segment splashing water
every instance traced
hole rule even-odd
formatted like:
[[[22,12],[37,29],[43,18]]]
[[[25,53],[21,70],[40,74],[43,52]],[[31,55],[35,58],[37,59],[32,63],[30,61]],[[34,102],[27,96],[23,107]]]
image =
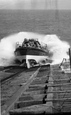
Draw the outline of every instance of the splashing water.
[[[30,38],[38,39],[39,41],[40,42],[47,43],[48,47],[48,50],[52,53],[53,53],[52,57],[50,58],[53,60],[53,64],[57,64],[61,62],[63,58],[67,58],[68,60],[69,56],[67,54],[68,48],[70,47],[68,43],[64,41],[62,41],[57,37],[59,36],[53,35],[42,35],[34,33],[28,32],[21,32],[16,34],[15,34],[2,39],[1,38],[0,45],[0,66],[7,66],[13,63],[13,62],[15,58],[14,52],[16,48],[16,43],[19,42],[19,44],[23,44],[22,43],[24,39],[25,38],[29,39]]]
[[[43,42],[47,43],[49,51],[54,55],[50,58],[54,61],[53,62],[52,64],[58,64],[62,62],[63,58],[69,59],[69,55],[67,54],[68,50],[70,47],[70,45],[65,41],[61,41],[57,35],[47,35],[44,37],[44,41]]]

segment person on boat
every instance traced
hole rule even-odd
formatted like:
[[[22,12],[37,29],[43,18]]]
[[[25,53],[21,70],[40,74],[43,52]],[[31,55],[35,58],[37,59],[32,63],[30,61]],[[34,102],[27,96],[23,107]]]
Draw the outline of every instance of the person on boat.
[[[39,42],[40,41],[36,41],[38,49],[39,48],[41,48],[41,46]]]
[[[35,47],[34,40],[35,39],[30,39],[29,42],[30,47]]]
[[[25,38],[22,44],[23,48],[24,47],[28,46],[28,42],[27,38]]]

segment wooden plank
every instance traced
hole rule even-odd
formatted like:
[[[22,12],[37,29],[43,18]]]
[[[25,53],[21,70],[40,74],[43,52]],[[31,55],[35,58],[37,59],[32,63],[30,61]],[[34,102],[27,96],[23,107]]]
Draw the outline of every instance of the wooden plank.
[[[59,84],[55,84],[47,83],[49,84],[45,83],[44,84],[40,84],[30,85],[29,88],[33,88],[34,86],[34,88],[39,87],[45,87],[47,84],[47,87],[55,87],[64,86],[71,85],[71,83],[67,83]]]
[[[65,90],[67,91],[62,90],[64,91],[47,91],[47,95],[49,93],[71,93],[71,90]]]
[[[53,101],[62,101],[69,102],[67,101],[71,102],[71,98],[62,98],[60,99],[56,98],[58,99],[46,99],[45,98],[46,102]]]
[[[71,81],[71,79],[67,78],[68,79],[54,79],[53,78],[54,82],[57,82],[60,81],[58,82],[63,81]],[[53,81],[48,81],[51,82]]]

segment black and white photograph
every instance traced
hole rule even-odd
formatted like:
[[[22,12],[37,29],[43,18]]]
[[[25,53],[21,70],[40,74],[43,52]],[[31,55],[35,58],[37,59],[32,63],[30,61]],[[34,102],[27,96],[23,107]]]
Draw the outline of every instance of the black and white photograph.
[[[66,114],[70,113],[71,115],[71,0],[0,0],[0,115],[45,115]]]

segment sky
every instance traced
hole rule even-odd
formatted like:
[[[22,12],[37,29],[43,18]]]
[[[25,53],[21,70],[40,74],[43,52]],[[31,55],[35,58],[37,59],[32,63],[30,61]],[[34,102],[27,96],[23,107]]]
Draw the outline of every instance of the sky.
[[[58,10],[59,9],[71,10],[71,0],[4,0],[0,0],[0,9],[55,9],[56,7],[56,1],[57,1]]]

